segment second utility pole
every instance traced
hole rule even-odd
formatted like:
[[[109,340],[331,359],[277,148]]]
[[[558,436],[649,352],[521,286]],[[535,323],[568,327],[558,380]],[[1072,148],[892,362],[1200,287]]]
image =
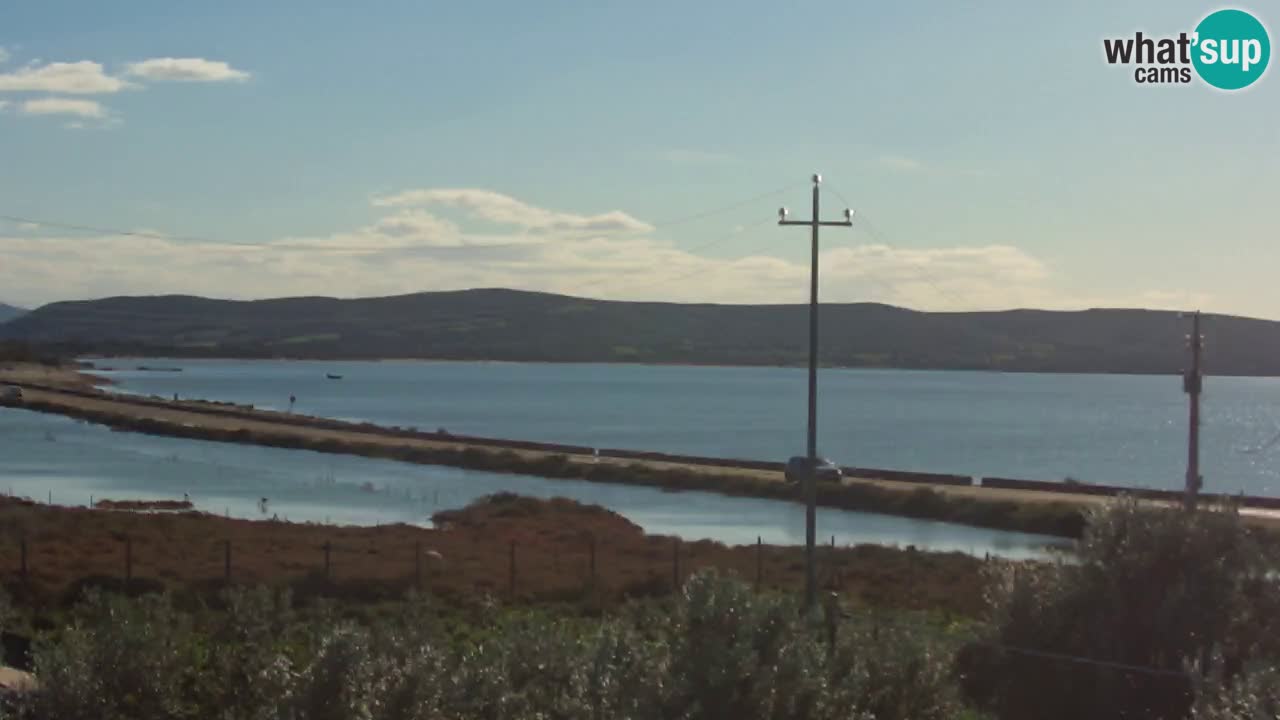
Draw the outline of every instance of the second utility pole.
[[[1196,506],[1199,492],[1202,486],[1202,479],[1199,469],[1200,394],[1202,389],[1201,352],[1203,345],[1203,337],[1200,332],[1200,313],[1198,310],[1192,317],[1192,333],[1187,337],[1191,354],[1191,366],[1184,376],[1184,390],[1189,396],[1188,458],[1186,476],[1184,504],[1187,509],[1194,510]]]
[[[817,454],[817,367],[818,333],[819,226],[843,226],[848,227],[852,225],[852,211],[846,208],[844,221],[821,221],[819,216],[820,204],[819,194],[821,175],[813,174],[812,215],[809,221],[786,220],[788,212],[786,208],[779,209],[779,225],[801,225],[811,227],[811,259],[809,333],[808,404],[807,450],[808,472],[802,481],[806,513],[806,568],[805,609],[812,612],[816,602],[816,480]]]

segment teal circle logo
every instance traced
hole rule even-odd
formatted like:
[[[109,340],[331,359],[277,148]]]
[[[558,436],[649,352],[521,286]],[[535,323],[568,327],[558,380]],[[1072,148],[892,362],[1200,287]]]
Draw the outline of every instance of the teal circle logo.
[[[1192,61],[1198,75],[1209,85],[1224,90],[1239,90],[1256,82],[1265,72],[1270,56],[1270,43],[1268,33],[1262,23],[1250,13],[1234,9],[1223,9],[1206,16],[1197,26]]]

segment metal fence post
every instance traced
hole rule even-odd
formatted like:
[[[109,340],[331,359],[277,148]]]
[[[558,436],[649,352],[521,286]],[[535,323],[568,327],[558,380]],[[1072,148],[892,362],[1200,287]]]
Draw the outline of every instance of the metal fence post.
[[[420,591],[422,587],[422,544],[420,540],[418,540],[415,545],[415,588]]]
[[[760,583],[764,578],[764,543],[759,536],[755,536],[755,592],[760,592]]]
[[[673,592],[678,592],[680,585],[679,553],[680,547],[680,540],[677,536],[673,543],[672,566],[672,577],[673,583],[672,588]]]
[[[589,535],[589,585],[594,588],[596,581],[596,539],[594,534]]]
[[[516,574],[517,570],[516,561],[516,542],[512,540],[509,547],[509,596],[514,601],[516,594]]]

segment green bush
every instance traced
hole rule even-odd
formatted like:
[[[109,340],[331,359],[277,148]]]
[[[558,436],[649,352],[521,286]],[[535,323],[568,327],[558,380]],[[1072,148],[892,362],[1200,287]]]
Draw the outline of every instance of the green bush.
[[[1223,681],[1220,660],[1214,664],[1211,678],[1196,685],[1196,700],[1191,717],[1195,720],[1272,720],[1280,716],[1280,669],[1275,664],[1252,668],[1240,673],[1232,681]]]
[[[1222,651],[1227,667],[1238,667],[1248,658],[1277,657],[1277,591],[1274,578],[1275,565],[1232,508],[1208,509],[1190,513],[1126,499],[1111,504],[1093,515],[1075,557],[1052,564],[1009,564],[996,567],[989,592],[989,634],[962,654],[960,665],[970,695],[1004,718],[1184,718],[1192,700],[1192,673],[1184,672],[1190,663],[1205,668],[1214,651]],[[1072,662],[1034,653],[1048,653],[1086,659]],[[1092,660],[1139,668],[1126,669]]]
[[[874,633],[803,619],[793,601],[754,594],[744,584],[710,575],[696,575],[674,602],[642,604],[604,620],[552,618],[531,612],[501,615],[464,634],[446,632],[427,604],[411,599],[390,615],[359,623],[324,605],[303,618],[291,611],[287,595],[264,590],[230,592],[219,611],[179,612],[163,595],[135,599],[90,595],[65,627],[39,640],[35,663],[42,689],[21,699],[17,711],[24,717],[44,719],[287,718],[294,720],[363,720],[557,718],[568,720],[679,718],[929,720],[957,717],[963,710],[948,675],[949,653],[926,638],[901,631]]]

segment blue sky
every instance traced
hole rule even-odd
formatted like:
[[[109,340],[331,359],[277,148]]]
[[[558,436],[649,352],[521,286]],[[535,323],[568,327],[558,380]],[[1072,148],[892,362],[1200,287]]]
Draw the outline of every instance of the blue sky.
[[[780,204],[807,216],[809,174],[820,171],[832,217],[848,202],[862,218],[854,229],[824,233],[824,300],[875,300],[929,309],[1124,306],[1184,307],[1280,318],[1276,208],[1280,190],[1280,97],[1275,67],[1248,91],[1224,94],[1201,85],[1139,86],[1128,69],[1103,62],[1102,38],[1187,31],[1218,6],[1201,2],[955,3],[570,2],[374,3],[113,3],[44,1],[0,7],[0,215],[47,221],[42,225],[0,220],[0,300],[26,305],[103,295],[184,292],[240,298],[301,294],[352,296],[480,286],[509,286],[611,298],[737,302],[798,302],[806,297],[807,236],[771,223]],[[57,228],[53,222],[143,232],[145,237]],[[1280,5],[1249,7],[1274,28]]]

